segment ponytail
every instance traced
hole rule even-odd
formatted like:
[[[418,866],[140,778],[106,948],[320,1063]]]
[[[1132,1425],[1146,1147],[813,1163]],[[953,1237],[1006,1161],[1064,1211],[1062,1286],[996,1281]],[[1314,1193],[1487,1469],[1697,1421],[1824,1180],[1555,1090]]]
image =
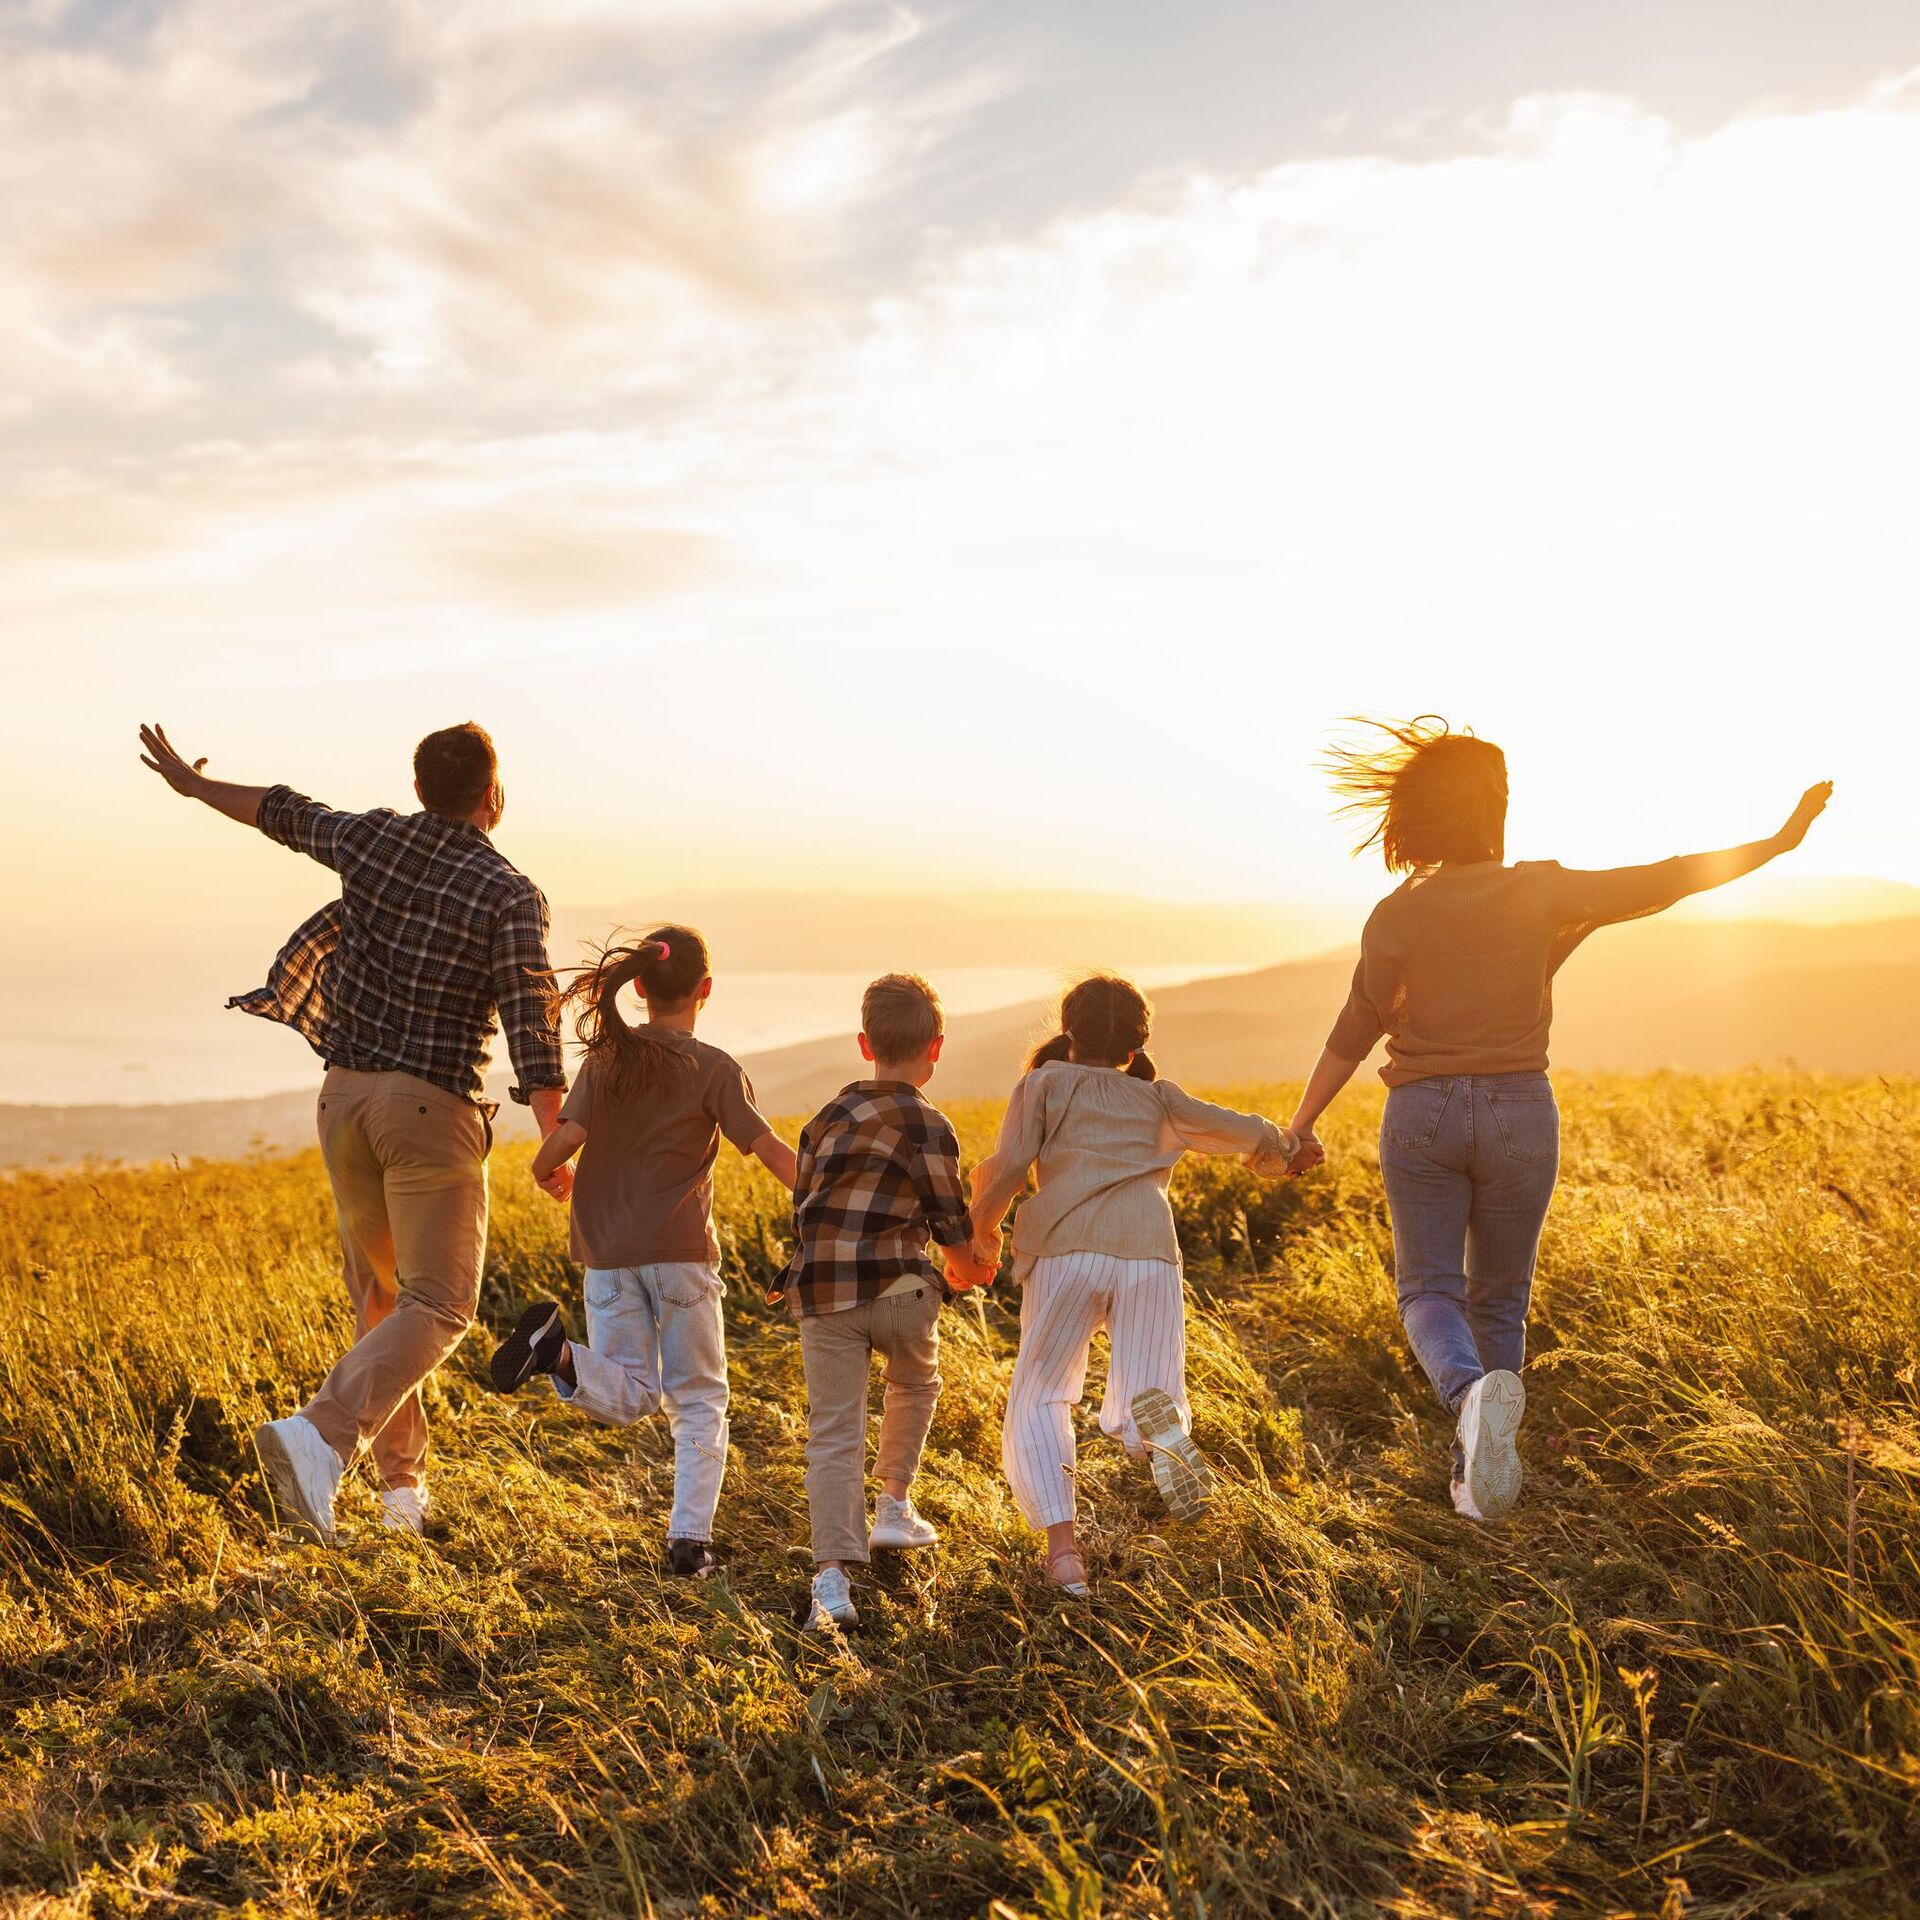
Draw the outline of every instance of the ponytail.
[[[652,1009],[673,1011],[690,1000],[709,972],[709,954],[703,938],[692,928],[666,925],[635,944],[608,944],[590,966],[577,969],[561,1000],[575,1007],[575,1030],[588,1058],[601,1064],[609,1094],[622,1101],[640,1100],[658,1092],[675,1078],[695,1071],[688,1053],[645,1026],[630,1024],[618,1006],[618,995],[628,984],[635,984]]]
[[[1085,1060],[1113,1063],[1128,1056],[1127,1075],[1150,1082],[1157,1078],[1156,1066],[1144,1049],[1151,1023],[1151,1005],[1133,984],[1114,975],[1095,975],[1078,983],[1064,996],[1061,1007],[1061,1033],[1036,1046],[1027,1063],[1027,1071],[1051,1062],[1068,1060],[1075,1051]]]

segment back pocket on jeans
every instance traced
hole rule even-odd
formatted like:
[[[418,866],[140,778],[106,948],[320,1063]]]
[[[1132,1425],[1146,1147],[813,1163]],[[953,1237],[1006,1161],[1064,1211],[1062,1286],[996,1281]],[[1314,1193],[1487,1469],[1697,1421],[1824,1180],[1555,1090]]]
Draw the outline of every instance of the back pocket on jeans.
[[[1390,1090],[1383,1115],[1382,1130],[1387,1139],[1402,1147],[1418,1150],[1431,1147],[1450,1101],[1455,1086],[1451,1080],[1426,1080],[1406,1083]]]
[[[1540,1163],[1557,1154],[1559,1142],[1559,1119],[1556,1101],[1547,1089],[1522,1094],[1489,1092],[1488,1097],[1508,1159],[1523,1163]]]

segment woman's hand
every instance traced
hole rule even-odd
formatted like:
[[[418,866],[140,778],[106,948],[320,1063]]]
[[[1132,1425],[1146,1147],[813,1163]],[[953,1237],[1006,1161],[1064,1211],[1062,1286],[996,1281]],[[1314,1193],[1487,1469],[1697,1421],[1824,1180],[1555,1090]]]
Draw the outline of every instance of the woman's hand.
[[[535,1181],[541,1190],[557,1201],[565,1201],[570,1198],[574,1181],[572,1165],[563,1163],[544,1176],[535,1173]]]
[[[1290,1175],[1299,1175],[1325,1164],[1327,1156],[1324,1146],[1312,1130],[1308,1129],[1297,1133],[1297,1148],[1286,1169]]]
[[[1833,792],[1833,782],[1824,780],[1806,790],[1787,822],[1774,838],[1780,852],[1792,851],[1800,846],[1811,824],[1824,810]]]

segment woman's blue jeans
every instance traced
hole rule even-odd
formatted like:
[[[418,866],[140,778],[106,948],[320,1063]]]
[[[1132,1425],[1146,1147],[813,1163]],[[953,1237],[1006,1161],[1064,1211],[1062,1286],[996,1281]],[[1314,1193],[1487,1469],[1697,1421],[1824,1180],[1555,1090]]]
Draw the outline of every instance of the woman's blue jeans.
[[[1524,1363],[1527,1313],[1538,1243],[1559,1168],[1559,1116],[1545,1072],[1432,1077],[1394,1087],[1385,1104],[1379,1155],[1393,1226],[1399,1311],[1412,1347],[1444,1405],[1452,1412],[1475,1380],[1495,1369],[1519,1370]]]

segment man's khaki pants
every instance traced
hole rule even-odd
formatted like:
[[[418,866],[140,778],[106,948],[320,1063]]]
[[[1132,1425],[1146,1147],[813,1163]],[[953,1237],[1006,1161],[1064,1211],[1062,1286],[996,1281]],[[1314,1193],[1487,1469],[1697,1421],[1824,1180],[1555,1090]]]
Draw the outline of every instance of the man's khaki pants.
[[[945,1296],[931,1279],[919,1287],[832,1312],[800,1317],[799,1333],[808,1398],[807,1489],[814,1561],[862,1564],[869,1560],[865,1464],[870,1361],[876,1351],[885,1361],[885,1390],[876,1464],[877,1478],[910,1482],[917,1471],[939,1394],[938,1321]]]
[[[356,1310],[356,1343],[335,1365],[303,1413],[348,1465],[369,1444],[382,1482],[388,1489],[420,1484],[427,1450],[427,1425],[419,1391],[422,1382],[458,1345],[474,1317],[487,1235],[489,1123],[474,1103],[403,1072],[369,1073],[334,1067],[326,1073],[319,1100],[318,1135],[337,1206],[345,1283]]]

